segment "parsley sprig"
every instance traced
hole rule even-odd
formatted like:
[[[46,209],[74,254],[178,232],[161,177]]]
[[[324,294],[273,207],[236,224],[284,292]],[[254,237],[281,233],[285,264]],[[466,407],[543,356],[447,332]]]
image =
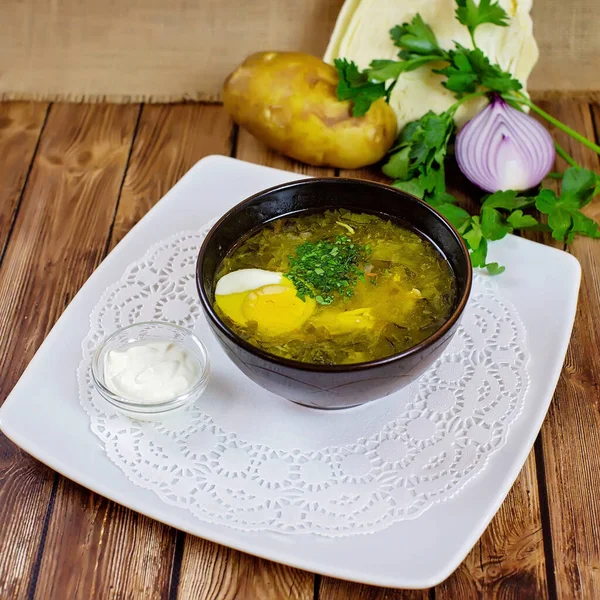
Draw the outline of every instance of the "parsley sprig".
[[[402,130],[396,145],[391,151],[389,160],[383,167],[383,172],[390,178],[395,179],[394,186],[425,200],[433,204],[437,204],[446,200],[445,177],[445,161],[450,142],[455,132],[455,126],[453,116],[460,103],[456,103],[451,109],[439,114],[430,111],[418,120],[410,123]]]
[[[477,46],[475,40],[475,30],[480,25],[486,23],[503,26],[508,25],[508,16],[499,4],[490,0],[483,0],[478,5],[472,0],[456,0],[457,6],[456,14],[459,21],[468,28],[473,44],[473,49],[467,48],[454,41],[454,48],[447,50],[441,47],[431,27],[424,22],[420,14],[415,15],[410,22],[395,26],[389,32],[394,45],[399,49],[398,56],[401,60],[373,60],[368,69],[360,73],[364,82],[384,82],[392,79],[396,80],[403,72],[410,71],[430,63],[447,64],[432,71],[447,76],[442,84],[459,97],[465,94],[472,93],[482,86],[491,91],[504,93],[511,91],[516,92],[522,88],[521,84],[497,64],[493,64]],[[382,92],[379,97],[386,95]]]
[[[474,267],[486,267],[491,274],[499,274],[505,270],[495,262],[487,263],[488,242],[498,240],[517,230],[549,231],[557,241],[572,243],[576,234],[600,239],[600,230],[597,223],[582,213],[581,209],[589,203],[597,190],[598,178],[592,171],[579,167],[570,167],[565,171],[559,196],[551,189],[541,189],[537,195],[523,196],[514,191],[500,191],[485,197],[482,203],[480,215],[471,216],[467,211],[456,205],[456,199],[447,193],[446,197],[447,201],[436,204],[432,203],[457,229],[464,239],[471,252],[471,259]],[[528,214],[523,211],[534,208],[548,216],[547,223],[542,223],[532,214]]]
[[[326,305],[331,304],[337,296],[344,298],[350,298],[354,293],[354,288],[358,280],[365,281],[364,271],[358,268],[366,259],[371,249],[366,245],[355,244],[348,236],[337,236],[332,240],[321,240],[317,242],[306,242],[298,246],[295,250],[295,255],[289,257],[289,271],[284,274],[296,287],[298,297],[303,300],[308,296],[314,298],[319,304]]]
[[[365,72],[360,71],[354,62],[343,59],[335,59],[334,63],[340,77],[336,91],[338,99],[343,100],[353,100],[352,114],[357,117],[364,116],[373,102],[382,97],[388,99],[395,82],[386,87],[384,82],[375,82],[371,81],[369,75]]]
[[[568,167],[562,177],[561,193],[557,195],[552,189],[541,189],[537,195],[527,196],[510,190],[497,192],[483,198],[480,214],[472,216],[465,210],[457,206],[457,199],[446,190],[444,165],[455,130],[453,116],[460,103],[458,102],[447,111],[438,115],[430,111],[417,121],[409,123],[402,131],[388,161],[383,167],[384,174],[395,180],[393,186],[425,200],[445,216],[459,231],[470,249],[473,267],[486,267],[491,274],[501,273],[504,269],[496,263],[487,263],[488,242],[498,240],[517,230],[549,231],[556,240],[571,244],[576,234],[600,239],[600,231],[597,223],[580,212],[600,190],[600,180],[594,172],[579,166]],[[535,209],[547,216],[547,224],[540,222],[534,214],[523,211]]]
[[[500,26],[508,26],[509,22],[507,13],[498,3],[491,0],[482,0],[477,4],[472,0],[456,0],[457,8],[455,13],[458,21],[462,24],[466,26],[470,34],[474,47],[476,47],[475,36],[474,37],[475,30],[480,24],[488,23]]]
[[[425,200],[448,218],[462,235],[471,252],[474,267],[486,267],[491,274],[501,273],[505,267],[487,261],[488,242],[499,240],[513,231],[527,229],[549,231],[556,240],[571,243],[577,234],[600,239],[600,231],[597,223],[580,212],[600,190],[600,177],[579,165],[561,146],[555,143],[556,151],[570,165],[563,174],[560,195],[549,189],[543,189],[536,194],[527,196],[513,191],[496,192],[483,198],[480,215],[472,215],[457,205],[457,199],[446,191],[445,165],[456,131],[454,116],[460,105],[473,97],[498,94],[517,109],[525,105],[556,127],[599,154],[600,147],[539,108],[523,93],[521,83],[501,67],[491,62],[477,45],[475,33],[480,24],[507,26],[510,18],[496,0],[456,0],[456,19],[468,29],[473,48],[467,48],[456,42],[450,50],[442,48],[430,26],[417,14],[410,22],[395,26],[389,32],[394,45],[398,48],[398,60],[375,60],[361,73],[353,62],[344,61],[344,69],[352,74],[356,85],[343,97],[359,103],[363,115],[375,99],[389,96],[398,78],[405,72],[430,64],[433,72],[445,76],[441,84],[454,93],[458,101],[446,111],[438,114],[431,111],[404,127],[383,168],[383,172],[394,180],[394,186]],[[535,214],[535,210],[547,216],[547,223],[540,222]]]
[[[583,214],[580,209],[587,205],[598,192],[600,183],[596,174],[587,169],[576,167],[570,167],[565,171],[562,182],[561,192],[558,197],[552,189],[542,189],[535,199],[535,207],[542,213],[548,216],[548,223],[554,239],[568,243],[572,243],[576,234],[582,235],[594,238],[600,238],[599,224]]]
[[[456,12],[458,20],[468,27],[475,48],[469,49],[455,42],[453,49],[446,50],[441,47],[431,27],[417,14],[410,22],[395,26],[390,31],[391,38],[397,48],[399,60],[373,60],[368,69],[361,71],[354,62],[346,59],[335,59],[334,63],[340,77],[336,95],[341,100],[353,100],[353,116],[363,116],[369,109],[372,103],[380,98],[388,99],[398,78],[402,73],[411,71],[431,63],[439,65],[433,72],[447,76],[442,84],[459,97],[475,92],[481,85],[491,91],[506,93],[519,91],[522,87],[520,83],[498,65],[492,64],[480,49],[476,47],[474,35],[475,29],[484,22],[499,25],[507,25],[508,16],[497,3],[486,0],[477,5],[471,0],[456,0],[458,7]]]

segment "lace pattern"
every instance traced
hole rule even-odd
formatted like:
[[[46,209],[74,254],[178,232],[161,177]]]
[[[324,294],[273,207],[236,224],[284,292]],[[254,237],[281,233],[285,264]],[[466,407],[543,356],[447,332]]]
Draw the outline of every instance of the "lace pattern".
[[[222,353],[202,316],[195,286],[195,265],[198,249],[212,222],[199,231],[181,233],[153,246],[105,291],[90,317],[90,330],[83,342],[83,355],[78,371],[80,402],[109,459],[133,482],[156,493],[165,502],[188,510],[201,520],[250,531],[263,530],[336,536],[376,532],[399,520],[416,518],[434,504],[451,498],[483,469],[495,451],[505,444],[511,423],[519,417],[528,389],[526,335],[517,313],[487,276],[477,274],[461,327],[444,355],[417,382],[390,397],[351,410],[330,413],[303,408],[270,394],[243,376]],[[102,339],[119,327],[145,320],[164,320],[193,329],[207,343],[214,372],[206,392],[198,402],[166,422],[137,422],[119,414],[95,392],[90,373],[91,356]]]

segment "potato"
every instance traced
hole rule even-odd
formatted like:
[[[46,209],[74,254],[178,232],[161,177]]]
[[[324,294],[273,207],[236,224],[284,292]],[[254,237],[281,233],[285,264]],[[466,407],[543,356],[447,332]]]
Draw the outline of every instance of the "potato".
[[[290,157],[312,165],[354,169],[377,162],[384,156],[394,142],[396,131],[396,116],[383,97],[373,103],[364,117],[352,117],[350,101],[339,101],[335,93],[339,77],[334,67],[311,55],[288,52],[262,52],[251,55],[226,79],[223,90],[223,103],[235,122],[244,127],[270,147]]]

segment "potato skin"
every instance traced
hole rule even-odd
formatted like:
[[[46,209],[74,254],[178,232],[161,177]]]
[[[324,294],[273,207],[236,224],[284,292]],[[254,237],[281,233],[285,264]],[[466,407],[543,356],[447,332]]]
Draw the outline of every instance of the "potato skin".
[[[372,164],[382,159],[393,143],[396,135],[396,116],[383,98],[374,102],[364,117],[351,116],[351,101],[338,101],[336,92],[339,77],[334,67],[311,55],[289,52],[262,52],[251,55],[226,79],[223,90],[223,103],[235,122],[274,149],[285,155],[311,165],[353,169]]]

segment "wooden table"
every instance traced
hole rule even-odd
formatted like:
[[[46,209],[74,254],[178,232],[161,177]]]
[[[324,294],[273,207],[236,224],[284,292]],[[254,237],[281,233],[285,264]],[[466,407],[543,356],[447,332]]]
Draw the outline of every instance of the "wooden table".
[[[430,591],[387,590],[338,581],[265,561],[210,543],[158,523],[111,502],[58,475],[17,448],[0,433],[0,598],[81,599],[296,599],[341,600],[511,598],[600,598],[600,413],[598,385],[600,378],[600,242],[580,239],[569,249],[583,264],[583,283],[573,337],[555,397],[536,444],[510,493],[492,523],[458,570],[446,581]],[[238,131],[220,105],[85,105],[9,103],[0,105],[0,403],[4,400],[60,314],[106,254],[199,158],[216,153],[308,174],[345,175],[378,178],[377,170],[349,173],[308,168],[274,154],[243,131]],[[600,122],[600,107],[567,101],[544,103],[545,109],[592,138]],[[557,137],[585,166],[599,170],[598,158],[563,136]],[[599,201],[587,213],[599,219]]]

